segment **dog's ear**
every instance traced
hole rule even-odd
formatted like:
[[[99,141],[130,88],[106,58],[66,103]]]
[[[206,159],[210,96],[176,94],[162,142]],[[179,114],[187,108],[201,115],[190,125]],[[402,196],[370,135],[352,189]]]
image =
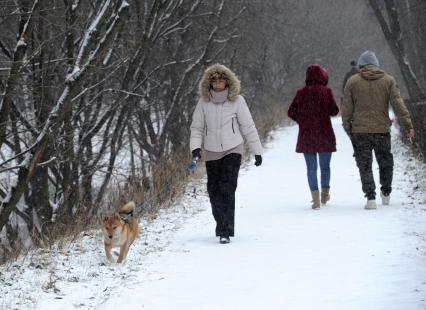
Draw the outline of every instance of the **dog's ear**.
[[[107,222],[110,218],[111,217],[107,215],[103,215],[102,217],[102,221],[103,223]]]

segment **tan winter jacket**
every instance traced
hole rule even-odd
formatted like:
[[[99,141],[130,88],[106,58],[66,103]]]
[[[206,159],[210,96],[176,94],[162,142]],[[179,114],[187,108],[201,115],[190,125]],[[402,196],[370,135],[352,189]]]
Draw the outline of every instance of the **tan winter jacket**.
[[[223,152],[231,149],[243,143],[243,137],[246,139],[252,152],[257,155],[261,155],[263,151],[255,125],[245,100],[240,94],[240,82],[233,72],[226,67],[219,64],[215,64],[206,69],[199,86],[200,98],[194,112],[191,127],[190,147],[191,151],[204,145],[205,149],[212,152]],[[215,103],[210,100],[210,80],[216,73],[226,77],[228,86],[228,99],[223,103]]]
[[[390,104],[403,127],[408,130],[412,127],[411,119],[408,111],[401,97],[399,89],[394,78],[377,67],[372,65],[367,65],[361,69],[359,73],[352,76],[348,81],[344,90],[344,97],[341,111],[343,126],[347,133],[386,133],[390,131],[391,122],[389,118],[389,104]]]

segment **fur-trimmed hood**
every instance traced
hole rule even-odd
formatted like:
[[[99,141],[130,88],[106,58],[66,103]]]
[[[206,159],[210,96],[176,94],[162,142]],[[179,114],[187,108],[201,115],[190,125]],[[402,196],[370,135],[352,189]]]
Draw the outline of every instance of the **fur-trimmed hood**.
[[[203,76],[199,85],[199,94],[204,101],[210,101],[210,96],[211,98],[210,91],[211,88],[210,83],[211,79],[215,76],[219,76],[223,77],[227,80],[228,94],[228,99],[231,101],[235,101],[238,97],[240,93],[240,82],[236,75],[228,68],[226,66],[219,64],[215,64],[208,67],[204,72]]]

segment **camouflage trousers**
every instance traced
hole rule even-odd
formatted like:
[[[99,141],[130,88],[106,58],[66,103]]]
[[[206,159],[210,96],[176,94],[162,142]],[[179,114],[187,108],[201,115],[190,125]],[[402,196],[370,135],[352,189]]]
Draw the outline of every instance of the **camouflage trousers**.
[[[379,168],[379,175],[382,193],[385,195],[389,195],[392,190],[393,166],[394,165],[393,156],[391,152],[391,140],[390,133],[353,133],[351,137],[354,150],[354,155],[360,174],[362,185],[362,189],[368,199],[375,199],[375,192],[376,188],[372,168],[372,152],[374,152]]]

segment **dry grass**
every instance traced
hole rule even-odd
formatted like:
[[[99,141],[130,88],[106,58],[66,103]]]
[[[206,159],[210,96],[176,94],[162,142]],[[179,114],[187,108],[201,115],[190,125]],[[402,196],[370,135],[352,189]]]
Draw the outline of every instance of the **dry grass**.
[[[287,116],[287,111],[288,107],[281,102],[271,102],[269,105],[261,110],[255,110],[253,113],[253,117],[260,137],[262,142],[266,141],[274,130],[280,127],[288,125],[290,122]]]

